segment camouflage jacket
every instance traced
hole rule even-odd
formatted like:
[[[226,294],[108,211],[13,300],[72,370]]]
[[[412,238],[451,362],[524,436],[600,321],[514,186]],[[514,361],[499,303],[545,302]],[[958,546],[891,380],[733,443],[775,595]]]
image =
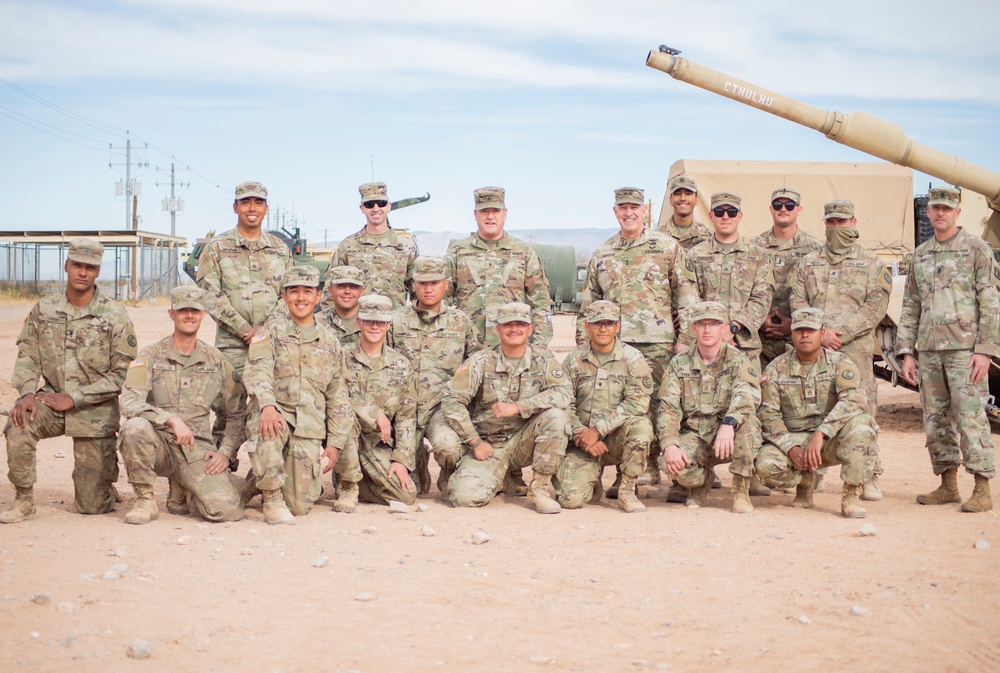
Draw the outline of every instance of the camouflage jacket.
[[[205,302],[208,314],[217,322],[216,347],[246,347],[242,339],[252,328],[262,326],[271,316],[287,316],[287,307],[279,299],[283,274],[295,264],[288,246],[278,238],[263,230],[256,241],[245,240],[236,228],[208,241],[201,255],[197,272],[197,285],[206,291]]]
[[[674,356],[666,368],[658,394],[658,410],[656,419],[657,437],[662,448],[680,444],[679,437],[682,432],[694,433],[707,442],[713,441],[722,419],[731,415],[740,427],[756,413],[761,397],[759,384],[760,374],[739,350],[726,343],[722,343],[720,352],[712,364],[704,364],[696,346],[682,354]]]
[[[538,256],[528,244],[505,233],[499,241],[485,242],[475,233],[469,237],[450,246],[445,259],[450,282],[448,292],[455,306],[465,312],[473,323],[483,343],[490,347],[498,345],[500,340],[495,333],[496,310],[500,305],[511,302],[524,302],[532,307],[533,332],[530,343],[546,347],[552,337],[549,284]]]
[[[823,348],[817,362],[810,365],[802,365],[794,351],[789,351],[772,361],[765,370],[761,385],[761,403],[758,414],[762,427],[763,439],[775,445],[785,454],[796,444],[790,433],[813,432],[819,429],[828,439],[837,434],[852,417],[867,411],[867,397],[862,383],[861,374],[848,355]]]
[[[166,422],[175,416],[180,417],[196,437],[194,447],[186,445],[179,447],[189,463],[204,459],[205,452],[216,450],[213,438],[211,412],[227,419],[225,437],[219,450],[231,459],[235,457],[239,447],[239,431],[245,421],[240,409],[240,391],[236,386],[233,367],[217,349],[199,340],[190,357],[179,354],[172,335],[142,350],[137,358],[130,364],[120,398],[121,414],[126,418],[144,418],[160,431],[172,433]]]
[[[250,346],[243,381],[249,396],[259,410],[274,405],[291,427],[293,435],[304,438],[325,440],[325,446],[344,447],[348,435],[354,424],[343,374],[342,350],[334,334],[327,328],[318,323],[311,327],[301,328],[288,318],[280,318],[271,322],[254,337]]]
[[[478,436],[496,446],[501,445],[526,424],[531,417],[550,408],[567,409],[573,398],[573,392],[565,373],[549,351],[529,345],[520,361],[512,367],[506,360],[499,346],[473,354],[457,371],[442,402],[442,411],[451,426],[463,441],[469,442]],[[493,417],[492,404],[499,402],[517,402],[521,415],[509,418],[497,419]]]
[[[332,305],[315,314],[316,321],[322,324],[330,329],[335,335],[342,346],[346,347],[358,342],[360,338],[360,327],[358,326],[356,314],[349,318],[341,318]]]
[[[736,346],[745,349],[761,348],[761,343],[758,331],[769,313],[774,289],[774,279],[768,254],[760,247],[747,241],[742,234],[727,252],[714,236],[708,241],[695,246],[689,253],[689,257],[694,265],[700,298],[704,301],[718,301],[728,308],[728,320],[738,322],[745,328],[735,335]],[[685,342],[694,344],[693,336],[689,332],[685,334]]]
[[[408,359],[416,377],[417,427],[426,427],[431,415],[440,403],[456,370],[480,345],[475,329],[468,317],[461,310],[443,306],[441,312],[434,314],[418,310],[414,304],[396,310],[393,314],[392,325],[388,334],[389,345]]]
[[[772,228],[752,238],[750,242],[765,250],[771,262],[775,285],[770,311],[775,311],[790,319],[791,311],[789,297],[795,277],[795,270],[802,259],[810,253],[818,253],[824,248],[823,243],[807,233],[800,228],[789,240],[776,237]]]
[[[416,451],[416,378],[407,358],[386,345],[380,357],[373,361],[361,348],[359,343],[345,349],[345,379],[349,393],[351,406],[360,424],[361,444],[358,450],[372,449],[381,443],[381,437],[376,422],[380,410],[393,425],[393,449],[390,460],[401,463],[409,470],[415,469]]]
[[[913,253],[910,272],[907,278],[897,336],[897,353],[904,354],[925,350],[929,351],[961,349],[996,357],[1000,355],[1000,321],[996,282],[1000,281],[1000,272],[987,242],[961,228],[953,238],[940,243],[933,237],[921,244]]]
[[[791,290],[790,303],[792,310],[811,307],[824,311],[824,327],[844,332],[840,337],[844,344],[841,351],[870,353],[874,347],[872,333],[885,315],[892,286],[892,279],[884,263],[874,254],[855,244],[844,260],[836,264],[831,263],[825,250],[808,255],[797,264],[795,280]]]
[[[136,356],[137,342],[132,323],[124,308],[105,297],[96,286],[92,300],[85,307],[76,307],[69,303],[64,292],[44,298],[35,304],[27,316],[17,340],[18,354],[11,380],[12,385],[20,397],[38,392],[66,393],[72,397],[75,406],[64,413],[66,435],[73,437],[110,437],[118,431],[120,420],[118,397],[130,361]]]
[[[672,216],[665,223],[660,225],[657,230],[662,233],[666,234],[678,242],[685,251],[689,251],[695,246],[714,237],[712,229],[704,224],[695,220],[689,227],[680,227],[674,223]]]
[[[603,439],[620,426],[630,417],[643,416],[647,413],[653,391],[653,381],[650,367],[638,350],[617,339],[610,360],[600,366],[589,342],[579,345],[566,356],[563,365],[574,391],[574,398],[568,407],[573,431],[594,427]]]
[[[680,245],[667,235],[646,228],[636,239],[626,241],[619,232],[596,248],[588,264],[586,276],[584,308],[594,301],[604,299],[616,303],[621,309],[621,330],[619,336],[626,343],[673,343],[677,340],[672,315],[681,308],[696,303],[698,299],[693,266]],[[577,325],[577,343],[586,341],[582,318]]]
[[[364,273],[365,289],[363,294],[380,294],[390,298],[394,308],[404,305],[409,297],[413,262],[419,255],[416,240],[410,232],[391,228],[383,234],[374,235],[367,232],[366,227],[341,241],[334,254],[324,280],[325,286],[334,267],[347,265],[356,267]],[[325,294],[322,304],[324,308],[333,306],[333,299]]]

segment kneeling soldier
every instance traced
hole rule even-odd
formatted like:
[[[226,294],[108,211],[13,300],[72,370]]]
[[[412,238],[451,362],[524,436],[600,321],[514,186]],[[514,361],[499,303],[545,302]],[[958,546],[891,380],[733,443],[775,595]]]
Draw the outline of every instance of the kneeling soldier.
[[[604,493],[600,478],[604,467],[608,465],[620,466],[621,482],[618,492],[618,507],[627,512],[645,511],[645,507],[636,496],[636,481],[645,469],[648,450],[654,438],[652,425],[647,414],[653,387],[651,369],[640,351],[620,341],[617,336],[621,327],[619,306],[609,301],[601,300],[590,304],[584,312],[585,327],[590,339],[567,354],[563,364],[574,390],[575,400],[570,403],[568,414],[572,427],[574,448],[569,449],[555,476],[557,500],[565,508],[577,508],[589,501],[598,501]]]
[[[187,493],[187,503],[208,521],[237,521],[244,517],[238,493],[232,482],[229,466],[239,447],[239,437],[243,416],[240,403],[242,387],[237,387],[233,368],[219,350],[196,338],[206,311],[201,290],[193,286],[181,286],[170,291],[171,308],[168,312],[174,324],[173,334],[144,349],[130,365],[120,397],[120,407],[125,420],[117,442],[137,501],[125,518],[128,524],[144,524],[158,518],[158,509],[153,496],[153,487],[157,476],[165,476]],[[219,451],[214,444],[210,413],[226,419],[226,431]]]
[[[726,319],[726,309],[720,302],[706,301],[695,305],[690,314],[691,326],[696,338],[696,347],[674,357],[668,365],[658,395],[657,434],[666,468],[679,484],[692,490],[687,506],[705,506],[714,478],[713,466],[729,461],[732,475],[732,512],[747,513],[754,509],[748,497],[759,427],[756,410],[760,401],[759,372],[735,345],[723,342],[723,330],[729,329]]]
[[[844,517],[863,518],[867,514],[860,503],[861,488],[874,468],[876,456],[876,431],[874,421],[868,412],[868,402],[861,373],[848,354],[823,348],[823,313],[819,309],[807,308],[794,311],[792,317],[792,340],[794,351],[779,356],[767,367],[762,383],[762,401],[759,413],[765,442],[755,461],[756,469],[763,482],[773,487],[797,487],[792,506],[812,508],[816,468],[839,464],[844,485],[841,508]]]

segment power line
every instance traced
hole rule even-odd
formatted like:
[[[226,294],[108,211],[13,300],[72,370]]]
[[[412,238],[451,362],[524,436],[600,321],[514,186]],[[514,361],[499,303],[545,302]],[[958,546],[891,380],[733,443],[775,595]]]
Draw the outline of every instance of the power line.
[[[60,139],[86,148],[103,152],[107,151],[107,146],[97,147],[65,137],[15,117],[5,112],[0,111],[0,115],[4,116],[14,121]]]
[[[99,130],[101,126],[107,129],[112,129],[123,133],[128,131],[118,127],[100,122],[78,114],[54,104],[18,86],[12,82],[0,76],[0,83],[5,84],[19,93],[36,101],[57,112],[86,125]]]
[[[12,114],[35,123],[69,135],[75,136],[82,139],[104,144],[108,142],[107,140],[86,136],[49,124],[40,120],[16,111],[5,106],[0,105],[0,109],[5,110]]]

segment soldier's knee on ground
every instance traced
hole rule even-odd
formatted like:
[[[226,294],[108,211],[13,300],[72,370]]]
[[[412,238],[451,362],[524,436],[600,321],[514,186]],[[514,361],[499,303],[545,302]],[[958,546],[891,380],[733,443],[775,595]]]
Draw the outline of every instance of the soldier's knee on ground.
[[[454,507],[480,507],[488,505],[496,494],[482,490],[469,488],[462,480],[456,481],[454,475],[449,483],[449,500]]]

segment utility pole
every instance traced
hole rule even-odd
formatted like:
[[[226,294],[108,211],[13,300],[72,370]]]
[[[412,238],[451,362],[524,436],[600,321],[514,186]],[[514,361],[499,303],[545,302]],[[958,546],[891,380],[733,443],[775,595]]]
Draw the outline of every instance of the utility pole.
[[[110,149],[125,149],[126,153],[125,168],[126,174],[124,182],[120,181],[116,184],[116,195],[125,197],[125,226],[127,230],[132,228],[133,220],[133,202],[141,193],[141,184],[132,179],[132,145],[128,130],[126,132],[126,143],[125,148],[110,146]],[[137,161],[136,168],[148,168],[148,162]],[[122,164],[109,163],[109,168]],[[144,149],[149,146],[144,145]]]
[[[176,174],[177,169],[176,164],[172,161],[169,168],[170,180],[170,198],[162,200],[162,211],[170,213],[171,226],[170,231],[171,236],[176,236],[176,214],[184,209],[184,203],[183,199],[178,199],[176,193],[178,188],[186,188],[190,183],[178,182]],[[166,169],[157,168],[158,172],[166,172]],[[184,167],[178,170],[189,170],[189,167]],[[161,183],[157,182],[155,186],[159,187]]]

